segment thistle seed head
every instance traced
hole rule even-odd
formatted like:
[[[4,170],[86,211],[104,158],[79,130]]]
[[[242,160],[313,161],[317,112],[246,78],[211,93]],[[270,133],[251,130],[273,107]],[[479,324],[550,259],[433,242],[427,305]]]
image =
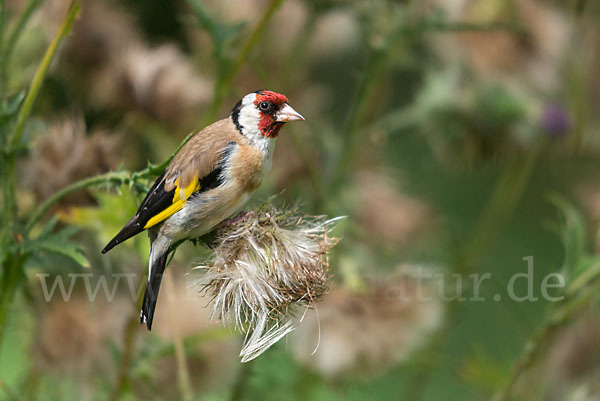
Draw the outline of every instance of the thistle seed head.
[[[329,233],[336,219],[328,220],[321,216],[297,216],[294,210],[277,209],[267,204],[257,212],[251,212],[222,224],[218,232],[212,261],[207,265],[198,267],[205,270],[200,280],[201,289],[212,297],[212,316],[226,324],[231,324],[246,335],[240,355],[243,362],[254,359],[292,330],[296,325],[292,319],[294,309],[302,305],[308,307],[327,291],[329,262],[328,257],[330,249],[337,243],[337,239],[330,237]]]

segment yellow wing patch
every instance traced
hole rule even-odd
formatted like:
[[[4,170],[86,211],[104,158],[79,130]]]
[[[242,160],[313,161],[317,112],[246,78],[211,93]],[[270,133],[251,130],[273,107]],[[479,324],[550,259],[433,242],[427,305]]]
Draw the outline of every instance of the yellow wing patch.
[[[150,219],[148,221],[144,227],[146,229],[160,223],[177,212],[181,210],[187,201],[191,194],[199,190],[200,188],[200,182],[195,175],[191,183],[186,187],[182,189],[179,185],[179,177],[175,182],[176,187],[174,193],[172,204],[168,207]]]

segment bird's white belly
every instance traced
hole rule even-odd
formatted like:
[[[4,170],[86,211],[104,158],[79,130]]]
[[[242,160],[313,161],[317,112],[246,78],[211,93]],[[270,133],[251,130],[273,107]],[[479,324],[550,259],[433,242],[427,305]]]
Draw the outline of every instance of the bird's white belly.
[[[249,193],[245,191],[220,191],[219,189],[200,194],[188,200],[182,209],[166,220],[161,230],[162,233],[170,237],[174,240],[199,237],[211,231],[221,222],[239,212],[249,198]],[[229,196],[223,194],[228,192]]]

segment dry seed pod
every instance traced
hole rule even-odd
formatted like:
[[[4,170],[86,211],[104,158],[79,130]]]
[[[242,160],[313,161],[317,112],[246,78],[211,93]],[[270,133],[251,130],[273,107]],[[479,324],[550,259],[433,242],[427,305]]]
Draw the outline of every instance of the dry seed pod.
[[[321,216],[296,216],[293,210],[276,209],[269,205],[256,212],[251,212],[227,222],[218,232],[212,263],[198,268],[207,270],[200,280],[201,289],[213,298],[212,316],[226,324],[231,324],[246,335],[240,355],[243,362],[254,359],[296,327],[291,316],[298,305],[309,306],[327,291],[328,273],[328,255],[331,248],[337,243],[337,239],[330,237],[329,233],[336,219],[327,220]]]

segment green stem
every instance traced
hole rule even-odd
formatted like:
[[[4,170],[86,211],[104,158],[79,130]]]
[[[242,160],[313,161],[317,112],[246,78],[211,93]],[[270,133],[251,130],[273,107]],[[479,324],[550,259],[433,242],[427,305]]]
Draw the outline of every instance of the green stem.
[[[408,26],[401,29],[401,33],[408,35],[420,34],[437,33],[481,32],[512,32],[518,34],[525,35],[527,34],[527,30],[525,26],[519,23],[513,22],[495,22],[491,23],[465,22],[449,22],[434,20],[425,20],[420,22],[417,26]]]
[[[4,37],[5,26],[6,10],[6,0],[0,0],[0,38]]]
[[[217,81],[215,91],[215,96],[207,117],[207,121],[211,122],[216,119],[222,102],[229,91],[231,85],[235,77],[241,68],[246,62],[252,50],[258,43],[267,26],[278,8],[282,5],[284,0],[272,0],[259,22],[248,38],[232,65],[224,75]]]
[[[40,381],[41,381],[39,369],[37,366],[33,366],[29,372],[25,381],[24,390],[23,401],[34,401],[39,398],[37,396],[40,385]],[[33,363],[36,364],[35,360]]]
[[[26,257],[21,251],[19,245],[16,241],[17,236],[14,232],[17,219],[16,184],[16,150],[20,143],[25,124],[29,116],[51,62],[61,41],[69,31],[72,23],[79,9],[79,0],[73,0],[68,13],[65,17],[59,31],[46,51],[43,59],[35,74],[24,102],[20,108],[12,135],[7,138],[4,147],[4,152],[1,158],[2,162],[3,190],[3,228],[0,240],[0,247],[12,247],[12,252],[7,255],[2,262],[3,266],[2,283],[2,295],[0,299],[0,330],[4,331],[8,310],[18,286],[21,273]]]
[[[184,401],[191,401],[193,398],[193,393],[190,378],[189,370],[187,364],[185,352],[184,341],[181,333],[179,316],[177,313],[177,302],[175,298],[170,298],[168,303],[170,324],[169,325],[173,334],[173,341],[177,370],[178,385],[181,399]],[[170,294],[175,294],[175,287],[171,271],[164,277],[166,288]]]
[[[2,40],[5,36],[5,27],[6,7],[5,0],[0,0],[0,48],[4,46],[4,44]],[[0,74],[0,93],[5,94],[6,92],[6,79],[5,74]],[[7,67],[6,66],[7,62],[5,58],[0,58],[0,71],[4,71]],[[0,138],[4,137],[4,130],[0,128]],[[0,101],[4,101],[4,98],[0,98]]]
[[[125,338],[124,347],[118,369],[117,381],[110,399],[112,401],[118,401],[126,390],[129,382],[129,373],[133,352],[133,347],[135,338],[139,323],[138,322],[138,314],[136,310],[132,315],[127,324],[125,329],[124,340]]]
[[[376,86],[388,56],[388,52],[380,50],[373,50],[368,58],[357,92],[354,102],[349,111],[346,124],[344,128],[341,132],[345,132],[345,137],[332,178],[332,184],[339,186],[344,177],[348,174],[349,166],[355,162],[355,157],[357,153],[357,147],[359,144],[359,134],[363,131],[359,128],[363,121],[363,117],[370,102],[372,94]]]
[[[170,157],[158,165],[150,165],[145,169],[131,173],[123,172],[111,172],[83,179],[67,186],[58,191],[50,197],[32,213],[30,218],[26,226],[27,231],[30,231],[33,227],[49,210],[53,206],[65,197],[77,191],[88,188],[101,186],[109,184],[124,185],[136,182],[141,179],[145,179],[152,176],[160,175],[166,168],[173,158],[179,151],[196,133],[192,132],[184,139]]]
[[[130,380],[130,369],[133,356],[135,340],[139,325],[139,311],[142,304],[144,291],[140,291],[137,302],[133,304],[133,308],[130,313],[130,317],[125,328],[124,334],[124,344],[119,365],[115,386],[110,397],[110,401],[118,401],[126,390]],[[146,281],[147,275],[145,274],[141,276],[141,280],[135,288],[139,288],[141,282]]]
[[[13,241],[14,229],[17,212],[16,201],[16,163],[15,156],[11,154],[2,154],[3,167],[2,172],[3,180],[2,184],[3,188],[3,219],[4,223],[2,240],[1,244],[6,246]]]
[[[459,252],[459,257],[468,253],[468,258],[460,257],[453,262],[453,271],[468,274],[478,264],[478,260],[490,246],[516,207],[528,183],[541,149],[541,144],[528,154],[524,160],[520,159],[517,154],[512,156],[500,178],[497,182],[491,197],[478,221],[482,221],[474,229],[470,238]],[[437,362],[442,354],[441,350],[445,348],[454,325],[460,320],[460,315],[463,310],[464,303],[453,302],[450,307],[444,327],[439,330],[430,341],[425,350],[426,359],[417,363],[416,372],[409,381],[409,385],[401,400],[419,400],[433,372]]]
[[[196,132],[192,132],[184,139],[178,147],[167,160],[157,166],[148,166],[146,169],[133,173],[128,177],[121,173],[115,173],[113,172],[92,177],[74,183],[60,190],[45,201],[32,215],[27,224],[27,229],[30,230],[48,211],[55,204],[66,196],[79,190],[92,187],[99,186],[110,183],[123,184],[136,181],[140,179],[159,174],[164,170],[175,155],[193,136]],[[278,7],[282,4],[283,0],[273,0],[241,52],[229,73],[225,77],[223,81],[225,85],[224,88],[228,88],[233,78],[246,60],[251,50],[256,44],[269,21]],[[222,95],[217,94],[212,109],[211,114],[216,114],[221,103]],[[225,89],[222,94],[227,93]]]
[[[425,389],[436,366],[439,362],[443,354],[442,350],[446,348],[449,336],[458,322],[462,320],[460,314],[463,310],[459,308],[458,303],[451,303],[441,326],[427,342],[425,349],[419,352],[418,356],[411,361],[412,373],[411,377],[407,380],[407,386],[398,400],[416,401],[421,399],[421,395]]]
[[[233,387],[232,393],[229,401],[241,401],[244,397],[244,393],[249,379],[251,375],[252,361],[245,363],[241,366],[235,383]]]
[[[253,31],[234,62],[232,67],[225,76],[224,80],[228,87],[241,68],[248,58],[253,48],[255,47],[275,13],[283,3],[284,0],[272,0],[269,6],[263,15],[261,19]]]
[[[281,83],[283,88],[289,87],[292,81],[298,79],[297,66],[302,65],[305,61],[311,38],[314,32],[319,17],[316,11],[312,9],[309,14],[306,21],[303,26],[302,31],[298,34],[294,44],[291,47],[286,57],[285,68],[282,72],[282,76]]]
[[[22,106],[19,111],[13,133],[9,141],[9,150],[14,149],[20,142],[21,138],[26,122],[30,115],[35,101],[38,95],[47,72],[62,40],[70,31],[72,24],[80,9],[80,0],[73,0],[68,11],[67,15],[63,21],[57,34],[46,51],[42,61],[35,74],[27,95]]]
[[[20,399],[14,391],[10,388],[0,379],[0,390],[2,390],[5,394],[7,396],[7,400],[10,401],[19,401]]]
[[[354,161],[363,131],[361,128],[367,108],[371,101],[372,93],[377,86],[390,53],[389,49],[393,48],[400,39],[413,36],[420,36],[431,33],[440,33],[474,31],[488,32],[493,31],[510,31],[522,34],[526,33],[525,29],[520,24],[512,23],[477,23],[461,22],[451,23],[435,20],[422,20],[413,25],[400,25],[392,32],[388,36],[382,49],[372,49],[360,81],[355,101],[350,110],[345,128],[341,131],[346,135],[333,175],[333,183],[337,185],[348,172],[349,167]]]
[[[9,233],[13,230],[17,213],[16,206],[16,148],[19,146],[26,122],[30,115],[34,104],[51,63],[62,40],[70,30],[72,23],[80,8],[79,0],[73,0],[66,16],[58,32],[45,53],[41,63],[36,71],[29,90],[22,105],[19,110],[12,135],[7,140],[4,158],[4,173],[5,177],[4,188],[4,213],[6,229]]]
[[[490,400],[492,401],[508,401],[515,385],[523,373],[531,367],[535,362],[549,339],[551,339],[558,329],[562,327],[576,315],[584,309],[599,296],[600,290],[600,281],[584,290],[556,312],[549,317],[544,325],[533,337],[526,345],[523,352],[514,365],[512,373],[508,383],[505,387]]]
[[[88,178],[76,182],[63,188],[51,196],[33,212],[26,226],[27,230],[30,230],[48,211],[51,207],[67,196],[77,191],[87,188],[110,184],[126,184],[130,182],[131,177],[128,173],[118,172],[112,172]],[[137,174],[139,178],[141,175]]]
[[[467,260],[471,266],[476,265],[479,258],[489,247],[491,243],[517,205],[530,178],[535,164],[542,149],[543,145],[538,145],[526,155],[515,154],[511,155],[505,170],[496,184],[491,197],[471,236],[464,248],[471,255]]]
[[[41,5],[41,0],[29,0],[15,27],[9,36],[7,42],[2,44],[1,49],[2,68],[0,78],[4,83],[6,80],[6,72],[8,68],[8,62],[15,46],[22,32],[34,11],[35,9]]]
[[[8,256],[4,261],[2,268],[2,279],[1,283],[2,289],[0,297],[0,352],[2,348],[2,340],[4,335],[9,308],[19,283],[19,276],[25,261],[25,256],[19,253],[16,253]]]

